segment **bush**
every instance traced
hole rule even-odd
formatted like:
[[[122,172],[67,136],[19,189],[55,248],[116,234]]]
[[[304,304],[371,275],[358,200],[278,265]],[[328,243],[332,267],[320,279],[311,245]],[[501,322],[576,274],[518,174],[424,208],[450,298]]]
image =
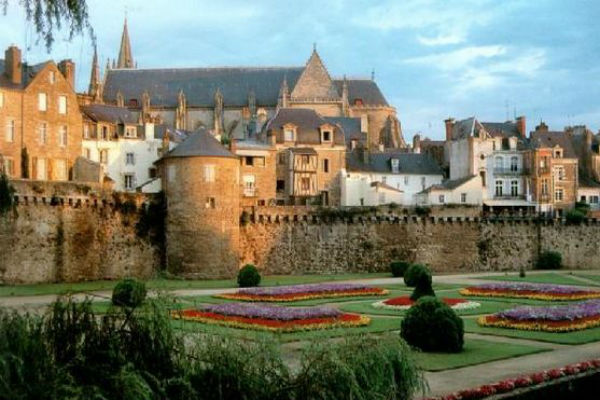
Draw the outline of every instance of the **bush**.
[[[464,329],[462,319],[447,305],[438,299],[431,297],[423,297],[413,306],[407,311],[406,315],[401,324],[401,335],[410,345],[418,348],[426,352],[458,352],[462,351],[464,342]]]
[[[0,172],[0,216],[10,210],[13,206],[13,197],[15,191],[13,187],[10,183],[6,175],[2,172]]]
[[[537,261],[536,266],[537,269],[558,269],[562,268],[562,256],[559,252],[555,251],[543,251],[540,255]]]
[[[566,214],[566,223],[570,225],[580,225],[584,220],[586,216],[586,213],[580,209],[576,208],[576,209],[569,210]]]
[[[255,266],[251,264],[247,264],[240,269],[238,273],[237,280],[239,287],[252,287],[260,285],[261,278],[260,274]]]
[[[144,301],[146,297],[146,289],[144,283],[131,278],[127,278],[120,281],[113,290],[112,297],[112,301],[113,305],[125,307],[135,308],[141,305]]]
[[[424,296],[435,296],[432,286],[432,277],[428,268],[420,264],[412,264],[406,271],[404,275],[404,281],[407,286],[415,288],[410,297],[413,301],[415,301]]]
[[[390,263],[390,269],[393,276],[394,277],[403,277],[407,269],[410,267],[410,263],[402,261],[394,261]]]

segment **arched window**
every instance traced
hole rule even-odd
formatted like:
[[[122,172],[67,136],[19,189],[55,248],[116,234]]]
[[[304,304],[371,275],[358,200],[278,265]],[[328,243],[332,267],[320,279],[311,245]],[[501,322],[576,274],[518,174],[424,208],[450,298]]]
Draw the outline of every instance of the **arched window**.
[[[518,157],[514,156],[512,156],[510,160],[510,167],[511,171],[516,172],[518,169]]]

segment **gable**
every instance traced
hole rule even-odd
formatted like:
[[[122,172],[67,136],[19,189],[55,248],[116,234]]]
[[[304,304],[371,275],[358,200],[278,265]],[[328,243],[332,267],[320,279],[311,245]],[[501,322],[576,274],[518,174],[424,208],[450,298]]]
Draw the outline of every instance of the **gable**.
[[[331,78],[317,52],[314,50],[297,82],[291,94],[292,99],[313,99],[317,98],[324,99],[339,99],[339,94],[336,89]]]

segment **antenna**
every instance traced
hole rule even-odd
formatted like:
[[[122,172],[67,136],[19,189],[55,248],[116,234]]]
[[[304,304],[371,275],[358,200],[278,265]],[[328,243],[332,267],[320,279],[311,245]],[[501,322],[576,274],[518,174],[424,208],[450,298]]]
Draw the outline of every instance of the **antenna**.
[[[375,77],[375,70],[376,69],[372,68],[371,75],[371,80],[374,81]]]

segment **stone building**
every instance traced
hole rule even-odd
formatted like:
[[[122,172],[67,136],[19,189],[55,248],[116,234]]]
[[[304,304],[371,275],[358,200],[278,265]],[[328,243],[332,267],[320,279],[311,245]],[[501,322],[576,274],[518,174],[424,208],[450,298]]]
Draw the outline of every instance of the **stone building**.
[[[224,147],[206,130],[199,130],[191,135],[177,147],[167,153],[157,162],[162,180],[162,185],[167,201],[166,240],[166,255],[168,271],[186,277],[203,278],[218,278],[231,277],[237,272],[239,261],[238,255],[240,206],[239,179],[240,168],[238,158]]]
[[[368,135],[368,142],[376,148],[381,144],[388,148],[405,147],[400,124],[394,107],[390,106],[373,79],[334,79],[330,75],[315,48],[305,66],[291,67],[233,67],[138,69],[134,62],[127,27],[125,23],[117,65],[108,63],[104,78],[100,80],[93,67],[89,95],[98,97],[107,104],[124,105],[133,110],[142,110],[143,114],[158,118],[163,123],[178,129],[194,130],[200,127],[206,128],[218,137],[245,139],[261,131],[265,123],[274,116],[278,108],[307,108],[315,110],[324,117],[349,117],[360,118],[363,129]]]
[[[239,157],[240,161],[240,174],[239,181],[241,185],[240,192],[240,206],[244,207],[274,205],[276,197],[276,181],[277,151],[274,142],[270,136],[268,141],[264,142],[249,139],[245,140],[232,140],[231,147],[231,152]]]
[[[81,153],[81,142],[82,120],[74,87],[75,65],[71,60],[63,60],[57,66],[52,60],[31,66],[22,60],[21,50],[14,45],[5,50],[5,58],[0,61],[0,125],[2,134],[0,138],[0,153],[2,169],[11,177],[39,180],[69,180],[74,162]]]

